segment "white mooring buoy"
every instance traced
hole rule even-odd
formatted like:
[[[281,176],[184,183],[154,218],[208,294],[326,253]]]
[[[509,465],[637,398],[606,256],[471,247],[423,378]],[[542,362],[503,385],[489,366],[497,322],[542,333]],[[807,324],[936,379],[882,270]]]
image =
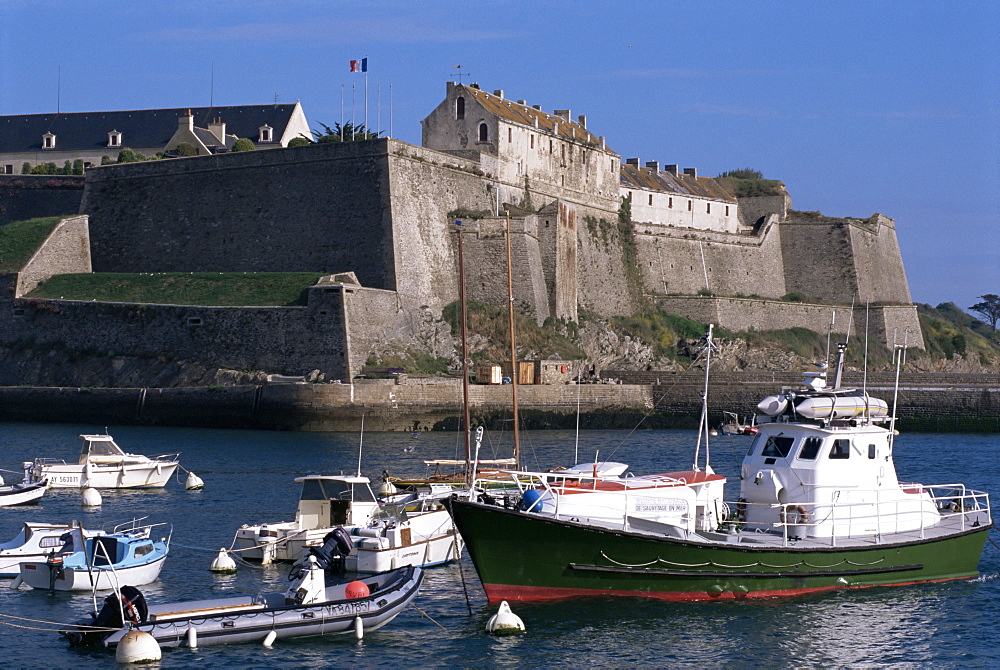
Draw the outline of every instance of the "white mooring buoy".
[[[204,489],[204,481],[194,473],[189,470],[185,482],[185,490],[200,490]]]
[[[271,630],[266,636],[263,641],[263,647],[267,649],[271,649],[275,640],[277,636],[275,631]]]
[[[81,499],[83,506],[87,506],[94,507],[102,505],[102,499],[101,495],[97,489],[91,487],[83,488]]]
[[[124,664],[153,662],[161,660],[162,654],[160,647],[155,638],[147,632],[139,630],[134,630],[127,633],[118,644],[115,656],[116,662]]]
[[[220,548],[218,555],[213,560],[210,567],[210,571],[218,573],[237,573],[237,568],[236,563],[224,548]]]
[[[522,633],[526,631],[525,625],[521,619],[511,611],[508,601],[504,600],[500,605],[497,614],[493,615],[489,620],[486,627],[486,632],[496,635],[506,635]]]

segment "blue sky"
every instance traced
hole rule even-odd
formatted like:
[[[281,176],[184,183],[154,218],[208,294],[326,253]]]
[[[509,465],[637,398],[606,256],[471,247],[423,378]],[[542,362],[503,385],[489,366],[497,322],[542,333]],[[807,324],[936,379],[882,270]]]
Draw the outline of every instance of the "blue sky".
[[[353,85],[356,122],[364,119],[364,75],[348,73],[348,60],[368,56],[368,125],[390,129],[396,138],[420,144],[420,121],[439,103],[458,65],[486,90],[504,89],[507,97],[588,116],[588,127],[623,156],[696,167],[703,176],[749,166],[787,184],[795,209],[820,211],[831,216],[866,217],[877,211],[895,220],[914,301],[934,304],[949,301],[968,308],[980,294],[1000,292],[1000,2],[923,0],[699,2],[605,2],[593,0],[530,2],[388,2],[173,0],[168,2],[0,0],[0,114],[110,110],[301,101],[312,126],[340,122],[343,99],[350,119]]]

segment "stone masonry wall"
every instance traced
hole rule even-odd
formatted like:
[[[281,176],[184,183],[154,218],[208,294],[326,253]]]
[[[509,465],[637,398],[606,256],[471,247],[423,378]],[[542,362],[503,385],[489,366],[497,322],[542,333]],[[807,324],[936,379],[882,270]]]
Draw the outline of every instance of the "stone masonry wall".
[[[0,175],[0,226],[11,222],[41,217],[74,215],[79,212],[84,186],[84,177],[78,176],[25,175]],[[20,171],[21,165],[17,164],[14,169]]]
[[[15,297],[19,297],[33,290],[38,284],[55,275],[77,273],[90,273],[91,269],[88,222],[86,216],[77,216],[61,220],[40,247],[17,275],[17,285]]]

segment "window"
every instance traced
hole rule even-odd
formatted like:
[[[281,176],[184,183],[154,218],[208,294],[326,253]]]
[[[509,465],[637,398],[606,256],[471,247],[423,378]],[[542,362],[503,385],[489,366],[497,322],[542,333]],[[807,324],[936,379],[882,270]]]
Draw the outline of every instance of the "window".
[[[729,215],[729,206],[726,206],[725,209],[725,216],[728,217]]]
[[[108,133],[108,141],[107,146],[110,148],[116,148],[122,146],[122,133],[118,131],[114,130]]]
[[[651,194],[649,194],[648,199],[648,205],[651,206],[653,205],[653,195]]]
[[[140,558],[149,554],[153,552],[154,548],[153,543],[149,542],[150,543],[144,543],[136,546],[134,552],[135,558]]]
[[[532,134],[530,137],[530,148],[533,149],[535,148],[535,136]]]
[[[508,142],[511,143],[512,143],[512,129],[510,128],[508,128]]]
[[[669,197],[668,200],[668,208],[672,208],[673,204],[673,200],[672,197]]]
[[[687,204],[688,206],[687,208],[689,212],[692,211],[693,203],[694,202],[689,200]]]
[[[868,448],[868,458],[871,459],[875,459],[876,457],[876,453],[877,449],[875,444],[870,444]]]
[[[56,144],[56,136],[50,132],[48,132],[43,135],[42,140],[42,149],[51,149],[55,148]]]
[[[488,126],[484,123],[479,124],[479,142],[488,142]]]
[[[829,459],[848,459],[850,455],[850,440],[846,439],[836,439],[834,443],[829,455]]]
[[[802,460],[814,460],[818,454],[822,444],[822,438],[816,437],[808,437],[803,440],[802,446],[798,458]]]
[[[13,170],[14,166],[12,164],[9,164],[5,165],[3,170],[3,174],[13,174]]]
[[[258,128],[259,131],[258,142],[273,142],[273,128],[268,125],[264,125]]]
[[[794,438],[785,436],[770,436],[767,441],[762,452],[762,456],[769,457],[781,457],[783,458],[787,456],[794,442]]]
[[[706,203],[706,213],[710,214],[711,212],[711,205],[710,203]]]
[[[465,102],[464,97],[458,97],[456,101],[456,119],[465,119]]]

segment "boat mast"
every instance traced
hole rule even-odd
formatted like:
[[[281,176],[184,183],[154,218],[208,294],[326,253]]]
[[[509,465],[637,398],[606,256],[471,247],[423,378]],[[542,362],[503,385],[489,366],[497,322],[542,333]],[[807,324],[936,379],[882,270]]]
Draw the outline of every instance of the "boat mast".
[[[461,323],[462,369],[463,403],[463,422],[465,457],[466,464],[465,473],[466,484],[471,489],[475,474],[471,472],[470,425],[469,396],[469,378],[467,340],[467,313],[465,283],[462,224],[461,220],[455,221],[458,246],[460,317]]]
[[[706,339],[705,352],[706,350],[704,385],[702,396],[702,408],[699,426],[698,436],[693,467],[693,471],[699,471],[698,462],[702,438],[704,436],[706,454],[705,471],[709,471],[709,462],[710,458],[708,438],[708,407],[707,402],[709,374],[711,352],[714,347],[712,339],[712,335],[714,324],[709,324]]]
[[[512,376],[511,374],[513,417],[513,455],[515,468],[520,467],[519,428],[517,391],[519,370],[517,363],[515,340],[515,330],[514,299],[512,281],[511,243],[510,215],[509,210],[505,210],[506,226],[506,241],[509,307],[509,322]]]

